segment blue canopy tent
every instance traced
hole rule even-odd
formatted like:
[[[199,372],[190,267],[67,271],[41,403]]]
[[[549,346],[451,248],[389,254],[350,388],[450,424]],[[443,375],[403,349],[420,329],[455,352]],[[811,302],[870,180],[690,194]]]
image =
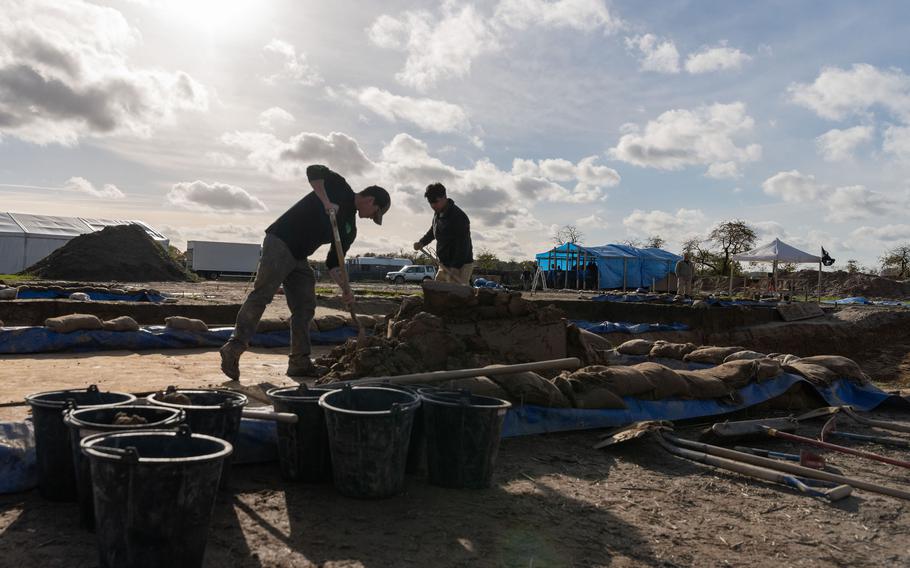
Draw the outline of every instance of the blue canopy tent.
[[[577,289],[596,289],[649,287],[667,277],[681,257],[663,250],[654,248],[637,248],[626,245],[610,244],[599,246],[584,246],[571,243],[566,243],[535,256],[540,268],[546,274],[548,286],[556,285],[567,288],[574,284]]]

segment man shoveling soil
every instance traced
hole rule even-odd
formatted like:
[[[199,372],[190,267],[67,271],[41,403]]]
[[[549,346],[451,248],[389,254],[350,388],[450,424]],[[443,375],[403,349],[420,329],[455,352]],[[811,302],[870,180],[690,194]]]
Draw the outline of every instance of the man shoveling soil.
[[[291,345],[287,376],[315,376],[315,368],[310,358],[309,327],[316,308],[315,277],[307,259],[320,245],[333,244],[325,260],[330,276],[341,287],[344,304],[353,305],[354,297],[346,278],[342,276],[339,260],[342,256],[336,252],[329,212],[334,212],[340,232],[341,247],[345,253],[356,237],[356,217],[373,219],[379,226],[390,205],[390,195],[380,186],[370,186],[356,194],[343,177],[324,166],[312,165],[307,168],[307,176],[313,191],[288,210],[267,229],[253,290],[244,302],[238,314],[234,331],[229,341],[220,349],[222,372],[233,380],[240,380],[239,358],[247,348],[265,308],[283,283],[290,312]]]

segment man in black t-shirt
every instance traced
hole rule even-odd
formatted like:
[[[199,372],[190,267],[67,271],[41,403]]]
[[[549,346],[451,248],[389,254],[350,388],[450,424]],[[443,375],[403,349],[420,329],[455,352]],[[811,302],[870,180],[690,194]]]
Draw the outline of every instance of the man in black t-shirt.
[[[470,279],[473,269],[473,257],[469,218],[446,194],[446,188],[440,183],[434,183],[427,186],[424,196],[434,211],[434,215],[431,227],[423,237],[413,245],[415,250],[420,250],[435,239],[437,243],[436,248],[440,266],[436,276],[437,281],[455,283],[470,286]]]
[[[311,165],[306,170],[308,180],[313,190],[277,219],[266,231],[260,262],[253,289],[242,305],[231,338],[220,350],[222,371],[233,380],[239,380],[239,358],[248,346],[264,310],[282,284],[291,314],[291,344],[287,375],[292,376],[313,376],[315,369],[310,357],[309,327],[316,308],[315,275],[307,260],[321,245],[332,243],[325,262],[329,275],[342,289],[342,299],[347,306],[353,305],[354,297],[349,285],[342,280],[328,210],[335,210],[343,252],[347,252],[356,236],[356,218],[370,218],[379,225],[390,206],[390,195],[380,186],[370,186],[356,194],[343,177],[323,165]]]

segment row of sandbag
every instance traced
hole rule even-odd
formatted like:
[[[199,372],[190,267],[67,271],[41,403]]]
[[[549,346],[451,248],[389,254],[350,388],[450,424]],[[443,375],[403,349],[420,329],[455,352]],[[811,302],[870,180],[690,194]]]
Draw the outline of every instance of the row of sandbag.
[[[139,331],[139,324],[132,318],[128,316],[121,316],[104,322],[97,316],[90,314],[70,314],[62,316],[45,319],[45,327],[59,333],[67,333],[82,330],[131,331]],[[164,319],[166,328],[177,330],[195,332],[209,332],[209,326],[202,320],[180,316],[171,316]],[[336,315],[325,315],[313,319],[310,325],[312,331],[326,332],[351,324],[351,319]],[[290,325],[289,320],[285,318],[263,318],[257,326],[257,333],[288,330]],[[384,322],[386,316],[357,316],[362,324],[369,327]]]
[[[771,360],[780,363],[781,371],[796,374],[805,378],[814,384],[828,385],[839,379],[847,379],[862,383],[869,382],[869,377],[856,362],[849,358],[837,355],[819,355],[807,357],[800,357],[791,354],[775,353],[766,354],[736,346],[725,347],[711,346],[697,346],[691,343],[673,343],[660,340],[654,341],[635,339],[623,343],[614,349],[617,355],[644,356],[655,359],[672,359],[690,363],[717,365],[735,361],[752,360],[766,361]]]

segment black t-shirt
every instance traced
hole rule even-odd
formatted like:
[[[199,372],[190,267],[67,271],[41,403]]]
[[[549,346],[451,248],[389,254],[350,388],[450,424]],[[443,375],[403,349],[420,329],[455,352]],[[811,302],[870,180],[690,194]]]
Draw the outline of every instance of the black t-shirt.
[[[313,190],[295,204],[266,229],[266,233],[275,235],[284,241],[298,260],[306,259],[322,245],[332,244],[326,259],[326,264],[329,269],[339,267],[330,220],[320,199]],[[323,165],[312,165],[307,168],[308,181],[323,180],[326,193],[329,201],[339,206],[336,217],[343,250],[345,254],[356,237],[356,218],[355,195],[350,186],[343,177]]]
[[[448,203],[442,212],[435,212],[431,227],[419,242],[425,246],[435,239],[437,243],[437,255],[441,265],[446,267],[459,268],[466,264],[474,262],[469,219],[465,213],[456,205],[452,199],[448,199]]]

